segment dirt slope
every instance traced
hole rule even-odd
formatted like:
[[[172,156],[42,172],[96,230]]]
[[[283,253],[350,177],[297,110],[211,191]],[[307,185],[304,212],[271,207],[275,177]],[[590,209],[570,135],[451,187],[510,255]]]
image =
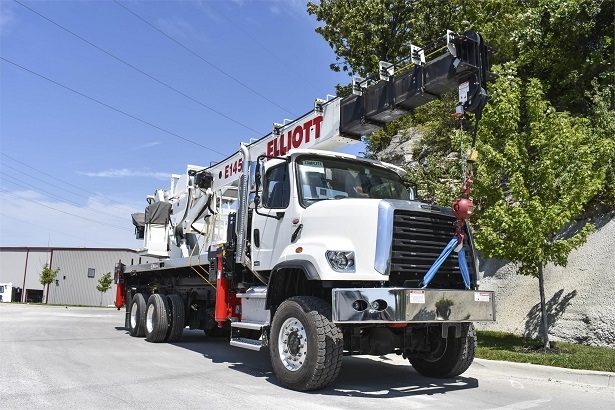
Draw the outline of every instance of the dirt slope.
[[[571,253],[567,267],[547,266],[545,270],[545,286],[547,305],[549,316],[549,332],[551,340],[559,340],[615,348],[615,215],[611,214],[600,219],[597,224],[597,230],[589,238],[586,244]],[[517,275],[514,265],[494,260],[485,260],[480,262],[480,289],[496,291],[496,323],[480,323],[477,328],[487,330],[496,330],[534,337],[538,335],[540,314],[538,279]]]

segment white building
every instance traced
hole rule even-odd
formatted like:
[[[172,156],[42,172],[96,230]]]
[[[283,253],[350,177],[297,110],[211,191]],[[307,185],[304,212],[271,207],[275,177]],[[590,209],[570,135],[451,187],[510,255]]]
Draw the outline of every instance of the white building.
[[[12,302],[46,302],[52,304],[62,304],[96,306],[104,306],[113,305],[115,300],[116,285],[112,284],[112,288],[102,294],[96,288],[101,277],[109,271],[113,277],[115,264],[121,260],[123,264],[143,263],[154,262],[153,258],[140,257],[134,250],[114,248],[71,248],[49,247],[0,247],[0,284],[12,283]],[[54,270],[60,268],[58,275],[47,291],[39,281],[40,274],[46,263]]]

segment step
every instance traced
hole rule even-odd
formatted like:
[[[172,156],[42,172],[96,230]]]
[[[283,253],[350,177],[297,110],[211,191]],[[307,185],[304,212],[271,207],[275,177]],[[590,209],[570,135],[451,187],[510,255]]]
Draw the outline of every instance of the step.
[[[262,330],[264,326],[268,325],[264,323],[250,322],[231,322],[231,326],[232,328],[236,328],[254,330]]]
[[[260,340],[249,339],[245,338],[231,338],[230,343],[230,345],[256,351],[260,350],[262,346],[262,344]]]

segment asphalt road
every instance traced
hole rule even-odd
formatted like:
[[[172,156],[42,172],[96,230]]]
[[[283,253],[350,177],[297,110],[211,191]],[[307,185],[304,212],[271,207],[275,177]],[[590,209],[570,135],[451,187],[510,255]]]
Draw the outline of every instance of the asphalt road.
[[[0,303],[0,409],[39,408],[64,409],[231,409],[255,407],[261,409],[372,409],[444,409],[520,409],[543,408],[570,409],[597,409],[615,408],[615,374],[558,369],[539,366],[477,360],[463,376],[447,380],[428,379],[418,375],[406,361],[395,355],[378,358],[365,357],[345,357],[340,375],[334,384],[323,390],[307,393],[294,392],[282,388],[273,374],[267,351],[255,352],[229,346],[226,340],[206,338],[202,332],[185,330],[182,342],[174,344],[153,344],[139,338],[131,338],[123,327],[125,312],[106,308],[57,307]]]

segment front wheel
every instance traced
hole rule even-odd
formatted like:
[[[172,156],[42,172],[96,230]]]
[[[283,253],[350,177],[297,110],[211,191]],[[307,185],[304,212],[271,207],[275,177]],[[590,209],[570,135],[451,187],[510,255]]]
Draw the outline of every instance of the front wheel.
[[[343,339],[341,330],[331,321],[331,306],[324,300],[314,297],[299,296],[290,298],[282,303],[276,311],[272,322],[270,338],[270,355],[274,372],[283,385],[289,388],[300,391],[316,390],[324,387],[334,381],[340,371],[343,351]]]
[[[423,358],[410,358],[409,361],[417,372],[423,376],[437,378],[449,378],[458,376],[467,370],[472,363],[475,355],[476,343],[476,331],[471,323],[463,323],[461,326],[461,337],[455,337],[455,332],[453,327],[449,328],[449,333],[447,338],[442,340],[445,346],[438,357],[429,359]]]

